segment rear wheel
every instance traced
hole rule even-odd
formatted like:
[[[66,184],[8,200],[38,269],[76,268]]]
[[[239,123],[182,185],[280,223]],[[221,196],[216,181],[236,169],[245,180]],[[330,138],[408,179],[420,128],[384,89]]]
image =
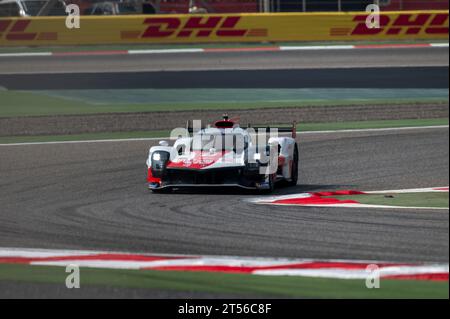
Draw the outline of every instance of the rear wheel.
[[[291,171],[291,179],[288,183],[289,186],[296,186],[298,181],[298,165],[299,157],[297,144],[295,144],[295,148],[294,150],[292,166]]]

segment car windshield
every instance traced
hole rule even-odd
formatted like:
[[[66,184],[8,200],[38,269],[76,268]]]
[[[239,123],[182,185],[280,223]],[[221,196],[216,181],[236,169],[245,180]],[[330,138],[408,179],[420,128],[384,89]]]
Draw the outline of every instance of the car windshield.
[[[244,148],[244,136],[241,134],[195,134],[193,140],[193,150],[210,151],[208,150],[214,149],[218,151],[230,151],[232,150],[236,152],[242,151]]]

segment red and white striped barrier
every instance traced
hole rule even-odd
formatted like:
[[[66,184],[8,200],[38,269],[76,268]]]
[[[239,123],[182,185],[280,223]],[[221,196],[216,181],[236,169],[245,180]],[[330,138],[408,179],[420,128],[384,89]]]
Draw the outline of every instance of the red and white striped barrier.
[[[127,269],[173,271],[190,271],[251,274],[256,275],[313,277],[347,279],[365,279],[368,274],[367,267],[374,264],[378,266],[380,278],[389,279],[440,280],[448,280],[449,265],[440,263],[400,263],[350,260],[325,260],[303,259],[268,258],[218,256],[205,256],[121,253],[93,251],[33,249],[13,248],[0,248],[0,264],[24,264],[46,266],[58,266],[77,265],[81,267],[116,269]]]
[[[376,208],[405,209],[429,209],[448,210],[448,207],[423,207],[401,206],[380,205],[364,204],[352,199],[339,199],[339,196],[374,194],[420,193],[441,192],[449,192],[449,186],[444,187],[421,188],[392,190],[370,191],[347,190],[313,192],[276,196],[272,196],[250,199],[249,202],[259,204],[282,205],[312,206],[321,207],[331,207]]]

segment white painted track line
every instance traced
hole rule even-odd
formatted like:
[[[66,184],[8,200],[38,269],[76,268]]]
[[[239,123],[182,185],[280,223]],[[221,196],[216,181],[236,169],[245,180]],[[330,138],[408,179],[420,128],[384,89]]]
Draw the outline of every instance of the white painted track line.
[[[316,50],[342,50],[355,49],[355,45],[325,45],[323,46],[281,46],[278,48],[282,51],[287,51]]]
[[[128,50],[128,54],[154,54],[173,53],[195,53],[204,52],[204,49],[198,48],[187,48],[185,49],[158,49],[138,50]]]
[[[448,129],[450,125],[441,125],[437,126],[427,126],[409,127],[387,128],[361,129],[332,130],[316,131],[311,131],[297,132],[297,135],[303,135],[326,134],[338,134],[342,133],[373,132],[394,131],[417,130],[440,129]],[[62,141],[36,142],[9,143],[0,144],[0,146],[17,146],[57,144],[99,143],[114,142],[121,142],[144,141],[152,141],[165,139],[169,139],[169,137],[153,137],[151,138],[134,138],[112,139],[90,140]]]
[[[52,52],[25,52],[23,53],[0,53],[0,58],[3,57],[26,57],[43,56],[51,56],[53,55]]]
[[[410,44],[392,43],[394,44],[378,45],[374,44],[367,47],[363,45],[323,45],[301,46],[270,46],[258,48],[256,51],[299,51],[322,50],[340,50],[363,49],[392,49],[425,48],[444,48],[449,47],[449,43],[426,43]],[[130,50],[91,51],[84,52],[80,56],[101,55],[118,55],[129,54],[127,55],[144,54],[163,54],[188,53],[235,52],[253,52],[252,47],[243,47],[230,50],[229,48],[216,48],[212,49],[206,48],[190,48],[168,49],[152,49]],[[23,57],[56,56],[76,56],[80,55],[80,52],[75,51],[73,52],[22,52],[0,53],[0,58],[5,57]]]
[[[447,48],[449,47],[449,43],[431,43],[430,46],[433,47],[447,47]]]
[[[359,129],[352,129],[334,130],[312,131],[297,132],[297,136],[299,134],[325,134],[334,133],[338,134],[339,133],[368,132],[394,131],[408,130],[425,129],[438,129],[449,128],[449,125],[438,125],[436,126],[427,126],[407,127],[385,128],[381,128]]]

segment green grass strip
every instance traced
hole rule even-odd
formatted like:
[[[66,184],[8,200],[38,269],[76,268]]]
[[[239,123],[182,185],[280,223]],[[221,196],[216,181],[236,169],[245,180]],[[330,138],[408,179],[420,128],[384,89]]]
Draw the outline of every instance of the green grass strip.
[[[413,127],[434,126],[449,125],[449,118],[437,118],[435,119],[416,119],[394,120],[361,121],[338,122],[330,123],[303,123],[298,125],[296,129],[300,132],[311,131],[340,130],[357,129],[375,129],[392,128]]]
[[[382,105],[421,103],[421,104],[448,103],[448,90],[346,90],[284,89],[277,90],[269,89],[265,90],[255,89],[226,89],[206,90],[202,89],[188,90],[174,90],[143,89],[141,90],[72,90],[50,91],[16,91],[0,90],[0,117],[9,117],[84,114],[134,112],[177,111],[200,110],[231,110],[294,107],[323,106],[370,105],[374,107]]]
[[[76,134],[70,135],[59,135],[37,136],[20,136],[4,137],[0,137],[0,143],[6,144],[11,143],[22,143],[45,142],[73,141],[105,140],[123,139],[146,138],[161,138],[168,137],[170,133],[169,131],[137,131],[135,132],[117,132],[95,133]]]
[[[127,132],[93,133],[66,135],[32,136],[22,136],[0,137],[0,144],[22,143],[45,142],[72,141],[105,140],[143,138],[166,138],[170,136],[170,131],[145,131]],[[407,127],[415,127],[432,126],[449,125],[448,117],[444,119],[423,119],[401,120],[367,121],[344,122],[332,123],[309,123],[299,124],[297,128],[299,132],[335,130],[358,129],[394,128]]]
[[[283,276],[262,276],[258,275],[191,272],[128,270],[80,268],[80,279],[81,289],[86,285],[94,285],[118,287],[137,288],[220,293],[228,293],[240,295],[251,295],[311,298],[448,298],[449,282],[418,281],[408,280],[381,280],[379,289],[366,289],[365,280],[347,280]],[[67,274],[64,267],[33,266],[14,264],[2,264],[0,268],[0,281],[12,281],[59,284],[64,287]]]

